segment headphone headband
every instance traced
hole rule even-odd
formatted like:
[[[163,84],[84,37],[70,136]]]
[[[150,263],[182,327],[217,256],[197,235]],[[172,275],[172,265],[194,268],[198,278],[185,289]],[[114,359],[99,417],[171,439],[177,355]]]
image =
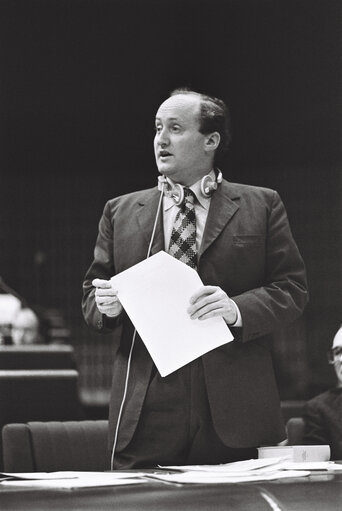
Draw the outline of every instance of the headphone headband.
[[[178,183],[174,183],[163,175],[158,177],[158,188],[160,191],[164,191],[165,195],[172,198],[176,205],[181,205],[184,199],[184,193],[183,186]],[[221,184],[223,178],[222,173],[219,169],[215,169],[216,180],[213,181],[210,175],[207,175],[203,177],[200,184],[200,188],[202,196],[208,199],[218,187],[219,184]]]

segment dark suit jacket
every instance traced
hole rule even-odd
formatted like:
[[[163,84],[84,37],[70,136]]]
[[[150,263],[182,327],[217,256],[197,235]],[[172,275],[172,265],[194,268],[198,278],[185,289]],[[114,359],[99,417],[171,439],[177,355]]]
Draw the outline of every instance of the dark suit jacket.
[[[224,443],[232,447],[248,447],[279,442],[285,438],[283,423],[270,353],[270,334],[279,327],[296,319],[302,312],[307,301],[305,268],[289,227],[286,212],[277,192],[268,189],[230,183],[224,180],[217,191],[213,194],[199,254],[198,272],[204,284],[220,286],[237,304],[242,316],[243,328],[233,329],[234,341],[210,352],[202,357],[206,384],[214,425],[218,434]],[[112,396],[110,406],[110,439],[111,443],[121,401],[133,328],[125,312],[116,321],[101,315],[96,308],[91,280],[96,277],[107,279],[141,261],[146,257],[159,197],[157,187],[121,196],[107,202],[100,222],[93,262],[85,278],[84,287],[83,310],[87,323],[100,331],[106,331],[121,322],[122,333],[115,357]],[[137,423],[150,377],[152,361],[142,342],[139,338],[134,348],[125,412],[120,427],[118,450],[130,442]],[[152,254],[164,249],[162,220],[160,217],[153,245]]]
[[[303,444],[321,445],[320,444],[330,445],[331,451],[331,460],[342,460],[342,387],[338,387],[329,390],[317,396],[309,401],[305,406],[303,416],[305,424],[304,437]]]

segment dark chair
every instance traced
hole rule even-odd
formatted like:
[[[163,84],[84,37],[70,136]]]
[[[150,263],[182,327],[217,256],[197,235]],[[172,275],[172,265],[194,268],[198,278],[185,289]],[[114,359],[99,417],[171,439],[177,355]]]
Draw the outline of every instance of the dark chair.
[[[0,369],[76,369],[76,365],[74,355],[74,350],[72,346],[68,345],[24,345],[22,346],[0,346]]]
[[[66,470],[87,471],[102,471],[110,469],[107,448],[108,421],[86,421],[48,422],[30,422],[26,424],[8,424],[2,430],[4,466],[4,472],[62,471]]]
[[[301,417],[291,417],[287,422],[286,426],[288,442],[287,441],[288,445],[303,445],[303,442],[305,426],[304,419]]]
[[[80,420],[86,418],[79,398],[78,389],[78,371],[72,370],[0,370],[0,430],[6,424],[18,422],[39,421],[49,421]],[[0,455],[0,467],[2,457]]]

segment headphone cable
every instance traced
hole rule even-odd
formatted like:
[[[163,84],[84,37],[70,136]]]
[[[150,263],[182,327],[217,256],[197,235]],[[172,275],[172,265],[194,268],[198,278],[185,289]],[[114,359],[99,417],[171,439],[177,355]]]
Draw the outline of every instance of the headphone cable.
[[[116,427],[115,431],[113,444],[111,456],[111,465],[110,465],[112,472],[114,469],[114,459],[118,438],[119,429],[123,410],[126,399],[127,394],[129,377],[131,365],[131,361],[137,332],[135,328],[132,338],[130,350],[127,362],[127,366],[126,373],[124,389],[122,400],[120,406]],[[160,213],[165,183],[162,183],[162,187],[159,199],[158,206],[151,237],[147,253],[146,259],[149,259],[155,235],[158,219]]]

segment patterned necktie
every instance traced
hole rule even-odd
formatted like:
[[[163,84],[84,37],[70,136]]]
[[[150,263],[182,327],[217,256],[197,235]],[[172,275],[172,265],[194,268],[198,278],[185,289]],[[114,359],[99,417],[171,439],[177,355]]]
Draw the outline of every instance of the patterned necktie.
[[[190,189],[185,187],[184,190],[184,200],[177,213],[171,235],[168,253],[191,267],[196,269],[197,265],[196,236],[196,222],[194,202],[195,200],[195,194]]]

